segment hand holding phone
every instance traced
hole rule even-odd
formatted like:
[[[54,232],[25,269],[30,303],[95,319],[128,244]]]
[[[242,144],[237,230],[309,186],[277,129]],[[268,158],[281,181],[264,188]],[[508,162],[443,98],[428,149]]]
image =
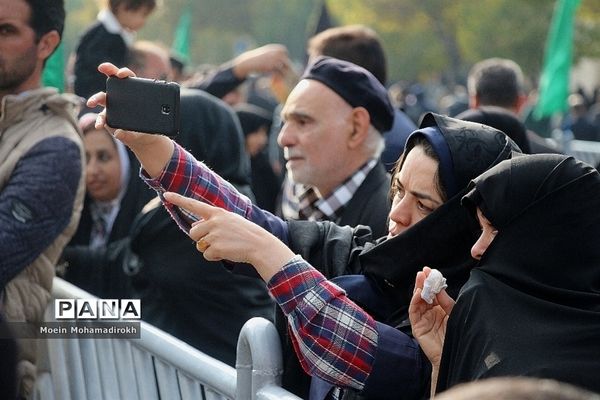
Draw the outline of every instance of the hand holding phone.
[[[140,132],[162,134],[172,137],[176,136],[179,130],[180,122],[180,90],[179,85],[173,82],[167,82],[136,77],[118,78],[110,75],[106,83],[106,123],[111,127]]]

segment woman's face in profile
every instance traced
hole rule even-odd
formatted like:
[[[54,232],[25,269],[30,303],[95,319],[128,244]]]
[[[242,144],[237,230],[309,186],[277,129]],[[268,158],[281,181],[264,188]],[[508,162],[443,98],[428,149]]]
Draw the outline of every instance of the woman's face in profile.
[[[392,187],[393,198],[391,210],[389,214],[388,233],[388,238],[398,235],[427,216],[436,209],[443,204],[443,200],[437,188],[436,174],[438,169],[438,162],[426,154],[421,146],[416,146],[407,154],[401,169],[393,178]]]
[[[94,129],[84,134],[84,145],[87,163],[86,168],[86,186],[87,192],[91,198],[97,201],[110,201],[116,199],[121,189],[121,165],[116,145],[108,132],[104,130],[98,130]]]
[[[477,218],[479,222],[482,231],[480,236],[476,243],[472,246],[471,253],[472,257],[476,259],[476,260],[480,260],[482,256],[497,235],[498,231],[484,215],[478,206],[476,210]]]

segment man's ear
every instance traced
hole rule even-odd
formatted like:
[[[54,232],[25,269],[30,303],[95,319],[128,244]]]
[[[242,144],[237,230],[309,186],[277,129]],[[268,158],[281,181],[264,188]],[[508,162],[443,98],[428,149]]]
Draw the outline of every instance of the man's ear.
[[[48,32],[41,37],[38,44],[38,58],[42,60],[47,60],[53,52],[58,46],[60,42],[60,36],[56,30],[51,30],[53,31]]]
[[[370,126],[370,115],[367,110],[363,107],[357,107],[353,109],[352,114],[353,131],[348,139],[348,146],[352,149],[362,146],[368,134]]]
[[[528,99],[527,95],[523,94],[520,94],[515,102],[514,109],[513,111],[518,115],[520,115],[523,109],[527,103]]]

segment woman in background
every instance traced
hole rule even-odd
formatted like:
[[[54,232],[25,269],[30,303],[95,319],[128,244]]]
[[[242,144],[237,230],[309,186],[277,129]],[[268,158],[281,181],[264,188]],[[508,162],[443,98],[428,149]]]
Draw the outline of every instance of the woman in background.
[[[86,196],[78,229],[63,253],[62,260],[65,267],[64,275],[65,279],[87,291],[101,297],[117,296],[123,289],[119,277],[102,271],[110,254],[106,254],[107,245],[127,236],[133,220],[137,214],[154,194],[134,176],[138,173],[139,164],[122,143],[114,139],[106,129],[95,129],[94,124],[97,114],[90,113],[82,116],[79,123],[83,133],[86,158]]]

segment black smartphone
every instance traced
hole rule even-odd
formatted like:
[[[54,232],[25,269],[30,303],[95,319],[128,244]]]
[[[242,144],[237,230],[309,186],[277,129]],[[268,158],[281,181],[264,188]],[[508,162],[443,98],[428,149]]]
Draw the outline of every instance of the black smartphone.
[[[180,88],[177,83],[134,77],[123,78],[109,77],[106,82],[106,122],[110,127],[147,133],[163,134],[174,138],[179,131],[180,121]]]

